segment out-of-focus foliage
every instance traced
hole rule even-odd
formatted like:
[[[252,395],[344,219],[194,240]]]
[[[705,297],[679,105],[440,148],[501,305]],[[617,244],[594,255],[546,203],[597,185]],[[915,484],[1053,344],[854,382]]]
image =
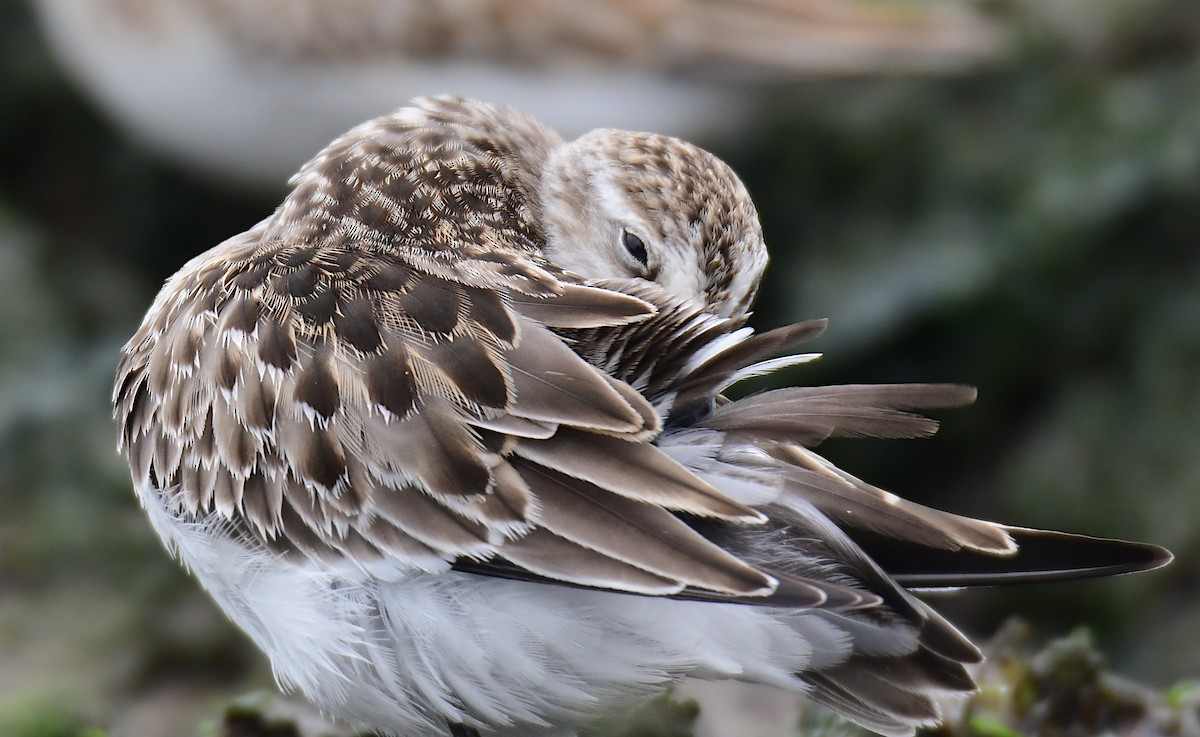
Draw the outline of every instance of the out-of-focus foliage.
[[[1046,636],[1088,623],[1111,667],[1162,688],[1200,672],[1200,537],[1193,532],[1200,505],[1200,6],[1184,0],[1008,0],[992,9],[1021,38],[1020,53],[1002,66],[958,78],[828,79],[782,88],[761,106],[761,124],[737,140],[710,143],[743,174],[760,207],[774,262],[755,322],[764,326],[815,316],[831,317],[824,361],[789,374],[800,382],[941,380],[974,383],[982,390],[978,406],[945,415],[943,435],[920,443],[849,441],[829,445],[829,454],[861,476],[922,502],[1021,524],[1143,539],[1170,546],[1180,558],[1166,571],[1128,579],[969,593],[937,604],[968,631],[984,637],[1015,612]],[[20,0],[0,0],[0,503],[0,727],[26,737],[72,734],[94,727],[131,735],[178,734],[218,712],[225,698],[271,683],[261,659],[160,549],[139,511],[116,453],[107,400],[117,349],[134,329],[162,279],[191,256],[254,223],[275,205],[167,168],[118,135],[69,86],[42,47],[30,11]],[[41,706],[70,703],[67,717]]]
[[[84,720],[72,712],[70,705],[55,702],[35,701],[9,705],[0,716],[0,733],[8,737],[106,737],[105,731],[92,727],[84,726]]]
[[[982,690],[962,705],[939,733],[985,737],[1023,737],[1027,735],[1058,735],[1062,737],[1089,737],[1102,734],[1141,735],[1147,737],[1190,736],[1200,731],[1200,705],[1195,684],[1181,684],[1162,693],[1108,671],[1105,655],[1098,650],[1088,629],[1081,628],[1036,650],[1032,647],[1030,627],[1020,621],[1008,622],[985,649],[989,660],[976,674]]]
[[[1108,671],[1105,654],[1099,651],[1088,629],[1080,628],[1039,648],[1032,640],[1032,630],[1024,621],[1010,620],[984,648],[988,661],[974,672],[981,690],[967,699],[946,702],[946,724],[930,733],[945,737],[1031,737],[1041,735],[1060,737],[1093,737],[1097,735],[1137,735],[1141,737],[1190,737],[1200,732],[1200,690],[1194,682],[1184,682],[1162,693]],[[806,713],[798,733],[804,737],[870,737],[870,733],[836,719],[827,711],[813,708]]]
[[[609,723],[599,725],[582,733],[586,737],[692,737],[694,723],[700,711],[699,706],[693,701],[674,699],[669,691],[661,696],[643,705],[631,713]]]
[[[321,721],[312,707],[268,693],[256,693],[226,707],[218,724],[213,724],[213,731],[221,737],[372,737],[348,728],[333,726]],[[694,723],[700,710],[695,701],[674,698],[670,690],[662,695],[639,706],[635,709],[582,732],[583,737],[692,737]]]

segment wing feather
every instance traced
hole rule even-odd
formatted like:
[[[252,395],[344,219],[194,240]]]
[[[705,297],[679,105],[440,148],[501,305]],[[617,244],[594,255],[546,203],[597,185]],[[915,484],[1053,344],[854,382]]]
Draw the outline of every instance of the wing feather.
[[[538,525],[560,536],[611,557],[690,586],[737,595],[764,595],[774,589],[774,582],[769,576],[742,562],[706,539],[662,507],[607,492],[589,483],[532,463],[517,461],[515,465],[541,503]]]
[[[641,321],[655,314],[658,310],[652,303],[632,295],[609,289],[578,284],[563,284],[561,293],[550,299],[532,297],[520,294],[511,294],[509,301],[518,313],[546,327],[583,329],[626,324]]]
[[[523,440],[517,445],[516,454],[564,474],[584,480],[610,492],[680,512],[746,522],[764,521],[761,513],[731,500],[651,444],[604,436],[567,428],[544,440]]]
[[[668,576],[659,575],[640,566],[623,561],[558,535],[541,526],[505,544],[502,549],[503,558],[521,567],[509,572],[511,577],[525,577],[528,572],[538,577],[590,587],[606,588],[648,595],[672,595],[684,588],[682,583]],[[493,568],[489,573],[494,575],[500,571]],[[485,572],[485,568],[475,568],[476,572]]]
[[[860,480],[835,466],[811,451],[792,444],[777,444],[770,448],[771,453],[784,462],[781,472],[785,474],[787,490],[804,498],[831,518],[847,526],[874,531],[931,547],[952,550],[966,548],[998,555],[1010,555],[1017,548],[1004,528],[993,523],[952,514],[911,502]]]
[[[701,422],[699,426],[726,431],[739,431],[791,441],[811,448],[830,436],[893,438],[912,438],[932,435],[938,428],[937,421],[904,410],[954,407],[970,403],[976,395],[973,388],[954,385],[858,385],[785,388],[769,391],[719,407]]]
[[[629,395],[617,392],[605,377],[578,357],[558,338],[543,328],[526,322],[521,341],[508,356],[516,399],[510,410],[516,416],[537,421],[569,425],[605,433],[632,434],[644,430],[646,414],[631,404]]]

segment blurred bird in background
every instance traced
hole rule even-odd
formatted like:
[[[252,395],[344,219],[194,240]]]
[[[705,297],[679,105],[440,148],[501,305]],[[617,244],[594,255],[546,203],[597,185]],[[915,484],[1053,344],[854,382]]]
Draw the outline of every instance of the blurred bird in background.
[[[522,108],[571,136],[598,127],[650,130],[695,140],[730,132],[754,117],[755,97],[782,83],[814,75],[874,72],[954,72],[992,60],[1004,50],[1000,32],[982,15],[959,3],[892,0],[589,0],[567,3],[524,0],[36,0],[48,35],[63,62],[106,112],[136,138],[168,158],[220,178],[277,190],[311,153],[354,123],[393,110],[398,101],[430,93],[467,94]]]

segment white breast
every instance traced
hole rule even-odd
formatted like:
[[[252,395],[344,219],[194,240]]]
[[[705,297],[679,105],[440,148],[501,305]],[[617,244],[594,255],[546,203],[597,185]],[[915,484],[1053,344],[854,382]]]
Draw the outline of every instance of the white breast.
[[[795,672],[840,661],[849,653],[846,633],[818,615],[754,607],[668,600],[490,578],[451,571],[439,574],[400,571],[381,578],[348,565],[343,569],[296,565],[254,543],[233,538],[220,520],[183,524],[162,507],[157,490],[142,484],[138,492],[158,533],[232,619],[269,656],[281,687],[298,689],[325,710],[347,720],[391,729],[400,734],[449,735],[447,722],[461,722],[516,735],[557,734],[549,725],[572,724],[657,692],[683,677],[733,678],[801,690]]]

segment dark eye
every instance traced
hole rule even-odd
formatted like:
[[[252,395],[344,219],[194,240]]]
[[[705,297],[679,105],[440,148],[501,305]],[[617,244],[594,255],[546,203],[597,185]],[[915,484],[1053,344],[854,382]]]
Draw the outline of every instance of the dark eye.
[[[630,255],[639,263],[643,266],[646,266],[648,261],[648,255],[646,247],[641,238],[628,230],[624,230],[622,236],[622,243]]]

